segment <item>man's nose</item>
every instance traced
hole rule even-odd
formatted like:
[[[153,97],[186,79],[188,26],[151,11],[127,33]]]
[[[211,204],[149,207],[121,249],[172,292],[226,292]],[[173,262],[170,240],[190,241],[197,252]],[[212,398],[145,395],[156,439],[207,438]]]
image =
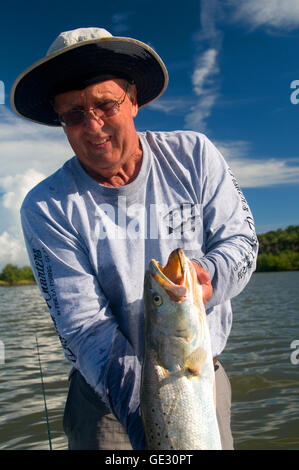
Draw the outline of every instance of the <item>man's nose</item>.
[[[104,123],[104,122],[101,117],[97,116],[93,108],[91,108],[85,112],[84,123],[84,127],[87,128],[94,129],[98,129],[98,126],[103,127]]]

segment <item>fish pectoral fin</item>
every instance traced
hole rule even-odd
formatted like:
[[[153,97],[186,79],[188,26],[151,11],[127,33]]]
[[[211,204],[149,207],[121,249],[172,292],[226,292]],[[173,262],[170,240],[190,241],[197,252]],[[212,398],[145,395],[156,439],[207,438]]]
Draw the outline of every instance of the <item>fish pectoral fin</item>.
[[[206,352],[203,348],[200,347],[195,350],[186,358],[185,365],[186,368],[195,375],[199,375],[203,364],[205,363],[207,357],[207,353]]]

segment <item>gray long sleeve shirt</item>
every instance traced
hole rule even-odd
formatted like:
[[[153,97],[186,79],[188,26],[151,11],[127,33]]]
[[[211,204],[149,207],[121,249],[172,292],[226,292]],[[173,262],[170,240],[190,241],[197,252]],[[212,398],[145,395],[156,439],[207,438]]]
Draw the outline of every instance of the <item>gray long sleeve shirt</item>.
[[[183,248],[189,258],[197,260],[210,274],[213,287],[213,295],[206,305],[214,357],[222,353],[232,325],[231,298],[239,294],[247,284],[255,267],[258,247],[252,215],[244,197],[230,169],[217,149],[204,135],[193,132],[139,132],[143,153],[142,167],[137,177],[131,184],[116,188],[106,187],[93,180],[82,168],[76,156],[66,162],[59,170],[36,186],[25,198],[21,211],[23,230],[30,259],[37,282],[46,301],[67,358],[81,373],[126,428],[134,448],[141,448],[144,444],[139,412],[139,394],[144,335],[143,324],[143,278],[150,259],[155,258],[164,266],[171,251],[179,247]]]

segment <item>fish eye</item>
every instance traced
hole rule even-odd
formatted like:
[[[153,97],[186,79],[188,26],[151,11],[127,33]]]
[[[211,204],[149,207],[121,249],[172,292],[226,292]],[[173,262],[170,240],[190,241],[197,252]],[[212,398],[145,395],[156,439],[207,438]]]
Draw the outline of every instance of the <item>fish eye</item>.
[[[163,302],[163,301],[162,297],[158,294],[154,293],[156,294],[153,294],[152,299],[153,299],[153,303],[157,306],[160,306]]]

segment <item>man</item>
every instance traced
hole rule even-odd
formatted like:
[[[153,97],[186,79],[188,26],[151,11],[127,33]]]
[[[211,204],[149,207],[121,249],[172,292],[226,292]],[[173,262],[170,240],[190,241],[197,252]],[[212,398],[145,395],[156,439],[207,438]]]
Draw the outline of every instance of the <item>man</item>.
[[[76,155],[61,168],[34,188],[26,197],[21,210],[24,235],[35,276],[46,301],[66,355],[74,367],[70,379],[70,388],[64,416],[64,426],[70,449],[142,449],[145,445],[139,407],[140,374],[143,355],[143,278],[150,259],[154,258],[165,264],[171,251],[181,246],[196,268],[199,281],[203,284],[216,373],[217,415],[223,449],[233,449],[230,427],[230,385],[222,366],[217,359],[225,347],[232,321],[230,299],[242,291],[254,270],[257,253],[257,242],[250,210],[229,168],[213,144],[204,135],[193,132],[151,132],[137,133],[134,124],[138,109],[163,94],[168,82],[167,70],[160,57],[147,45],[133,39],[112,37],[105,29],[85,28],[63,33],[54,41],[46,57],[25,71],[15,82],[11,96],[12,107],[22,117],[47,125],[62,126]]]

